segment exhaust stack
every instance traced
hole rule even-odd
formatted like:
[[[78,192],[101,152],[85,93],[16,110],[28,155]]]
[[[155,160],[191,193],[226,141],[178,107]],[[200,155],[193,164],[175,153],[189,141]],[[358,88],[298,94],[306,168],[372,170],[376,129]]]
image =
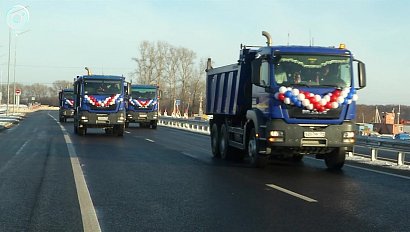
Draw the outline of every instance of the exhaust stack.
[[[266,41],[267,46],[271,46],[272,44],[272,40],[271,36],[268,32],[264,31],[262,31],[262,34],[265,38],[266,36],[267,41],[267,43]]]

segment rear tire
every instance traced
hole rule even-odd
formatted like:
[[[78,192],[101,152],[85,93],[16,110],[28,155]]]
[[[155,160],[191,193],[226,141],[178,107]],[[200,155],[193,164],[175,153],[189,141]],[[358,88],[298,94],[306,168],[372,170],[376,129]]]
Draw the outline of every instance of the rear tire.
[[[232,156],[233,148],[229,146],[229,134],[228,129],[226,124],[223,124],[220,131],[220,137],[219,142],[220,140],[219,147],[220,155],[222,159],[227,160],[231,158],[232,158]]]
[[[129,122],[125,122],[125,128],[129,128]]]
[[[151,127],[152,129],[156,129],[157,127],[157,121],[153,121]]]
[[[123,136],[125,129],[124,125],[117,125],[115,126],[114,127],[114,135],[119,136]]]
[[[330,153],[325,155],[324,159],[325,159],[326,166],[331,170],[339,170],[343,167],[346,157],[346,150],[342,148],[336,148],[335,150]]]
[[[86,135],[87,129],[84,125],[83,127],[78,127],[78,128],[77,131],[78,129],[78,134],[82,136]]]
[[[219,142],[220,144],[219,137],[219,132],[218,127],[216,123],[215,122],[212,126],[211,131],[211,145],[213,157],[218,158],[221,156],[219,148],[220,148]]]

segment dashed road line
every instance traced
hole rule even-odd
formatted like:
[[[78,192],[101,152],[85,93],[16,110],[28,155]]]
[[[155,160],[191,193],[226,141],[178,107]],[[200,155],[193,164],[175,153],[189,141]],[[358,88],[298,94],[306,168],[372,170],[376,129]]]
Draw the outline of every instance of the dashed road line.
[[[83,228],[85,232],[101,232],[101,228],[97,218],[96,211],[91,198],[84,176],[79,160],[69,135],[63,126],[58,122],[56,118],[49,114],[49,116],[53,118],[59,125],[63,133],[66,143],[70,157],[73,172],[75,181],[80,208],[82,219],[83,224]]]
[[[278,186],[273,184],[266,184],[266,186],[270,187],[277,190],[285,193],[298,198],[308,202],[314,203],[319,202],[316,200],[303,195],[297,193],[284,188]]]
[[[147,138],[145,140],[150,142],[155,143],[155,141]]]

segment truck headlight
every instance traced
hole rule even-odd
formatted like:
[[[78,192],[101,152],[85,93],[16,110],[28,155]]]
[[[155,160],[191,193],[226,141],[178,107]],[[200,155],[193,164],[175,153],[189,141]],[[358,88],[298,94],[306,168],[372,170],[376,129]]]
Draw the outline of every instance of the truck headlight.
[[[355,141],[355,133],[352,131],[347,131],[343,132],[343,142],[346,143],[354,143]]]
[[[282,131],[278,131],[274,130],[269,132],[269,136],[268,141],[271,142],[284,142],[284,132]]]

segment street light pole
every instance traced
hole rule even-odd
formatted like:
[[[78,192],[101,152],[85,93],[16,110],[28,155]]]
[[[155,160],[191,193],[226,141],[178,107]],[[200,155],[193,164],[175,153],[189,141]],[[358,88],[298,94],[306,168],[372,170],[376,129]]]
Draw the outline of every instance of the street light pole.
[[[28,30],[18,33],[15,34],[15,40],[14,57],[14,73],[13,71],[14,78],[13,82],[14,96],[13,113],[15,113],[15,107],[17,102],[15,101],[17,101],[16,96],[16,56],[17,52],[16,54],[17,48],[17,37],[20,35],[25,33],[29,31],[30,30]]]
[[[9,26],[9,43],[8,60],[8,68],[7,85],[7,98],[6,115],[10,114],[9,113],[9,108],[10,92],[10,85],[9,87],[10,81],[10,68],[11,50],[11,29]]]

